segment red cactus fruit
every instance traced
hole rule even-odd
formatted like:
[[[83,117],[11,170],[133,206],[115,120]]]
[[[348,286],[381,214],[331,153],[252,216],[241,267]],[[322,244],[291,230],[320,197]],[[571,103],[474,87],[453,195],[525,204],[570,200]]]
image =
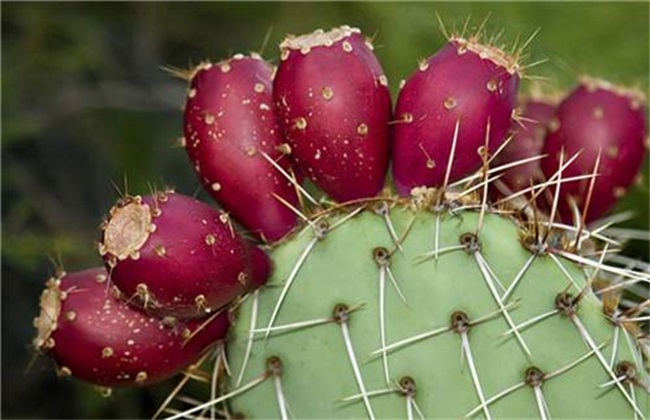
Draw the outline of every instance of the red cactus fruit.
[[[116,289],[108,286],[108,275],[104,267],[63,275],[49,280],[40,300],[40,316],[36,318],[34,324],[37,329],[37,336],[33,342],[36,349],[51,355],[57,364],[60,375],[71,376],[98,385],[112,387],[148,385],[169,378],[200,358],[203,352],[226,335],[229,325],[227,312],[199,320],[168,322],[163,319],[154,318],[130,306],[115,296]]]
[[[587,223],[597,219],[607,212],[625,193],[633,182],[643,162],[645,154],[644,141],[647,135],[647,127],[644,95],[639,91],[617,87],[606,81],[586,77],[581,79],[579,85],[558,107],[550,126],[543,151],[549,156],[542,161],[541,167],[547,179],[552,177],[558,169],[561,152],[564,149],[564,163],[580,151],[578,158],[562,171],[561,179],[597,173],[595,180],[586,179],[561,183],[558,207],[558,214],[563,221],[570,222],[575,221],[573,201]]]
[[[266,241],[275,242],[291,230],[297,222],[296,216],[277,196],[296,207],[298,202],[295,186],[263,156],[262,152],[275,161],[289,174],[290,163],[283,153],[287,147],[283,143],[273,110],[272,84],[273,68],[256,54],[246,57],[238,53],[233,58],[213,65],[208,63],[199,66],[192,77],[185,108],[184,125],[184,145],[196,172],[203,185],[213,198],[239,222],[251,232]]]
[[[554,114],[557,101],[550,97],[531,97],[524,100],[520,106],[522,110],[521,119],[513,124],[514,135],[509,144],[504,147],[495,160],[494,167],[518,162],[527,159],[541,156],[547,131],[547,126]],[[502,176],[497,182],[497,188],[501,194],[507,195],[531,187],[531,182],[538,183],[544,178],[540,167],[540,159],[517,165],[504,171]]]
[[[422,186],[438,187],[444,184],[448,166],[451,162],[449,181],[454,181],[479,168],[482,162],[481,151],[489,137],[489,151],[493,152],[501,145],[511,125],[519,82],[519,67],[515,59],[496,47],[481,44],[473,39],[453,38],[441,50],[420,64],[419,68],[405,83],[401,89],[396,105],[395,116],[398,120],[394,126],[392,152],[393,175],[397,191],[402,195],[409,195],[413,188]]]
[[[266,253],[261,249],[255,246],[252,251],[252,260],[251,271],[252,271],[250,288],[255,289],[264,285],[270,276],[273,269],[272,262]]]
[[[369,42],[365,41],[358,29],[342,26],[325,33],[321,30],[307,35],[286,38],[281,45],[281,60],[274,82],[273,96],[282,130],[291,147],[291,157],[296,164],[309,178],[332,198],[340,202],[374,196],[383,188],[388,161],[388,125],[391,114],[391,103],[387,80]]]
[[[233,230],[226,213],[216,211],[206,204],[189,197],[168,191],[144,197],[127,197],[121,200],[111,209],[109,217],[103,226],[103,239],[99,249],[110,271],[111,280],[132,302],[160,315],[182,318],[200,317],[227,304],[233,299],[263,282],[262,278],[253,279],[253,246],[238,236]],[[262,267],[257,269],[259,278],[269,270]],[[264,259],[259,255],[255,255],[257,260]]]

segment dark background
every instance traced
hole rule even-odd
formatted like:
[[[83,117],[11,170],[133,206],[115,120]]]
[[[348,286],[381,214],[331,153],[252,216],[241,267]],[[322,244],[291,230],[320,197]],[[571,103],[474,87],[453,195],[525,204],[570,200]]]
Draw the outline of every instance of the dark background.
[[[504,41],[527,36],[540,26],[542,30],[530,45],[531,61],[548,58],[549,62],[530,70],[531,74],[549,76],[553,88],[570,88],[579,74],[588,73],[647,90],[649,65],[649,3],[633,3],[226,3],[2,3],[2,418],[45,418],[148,417],[170,387],[169,383],[149,390],[121,390],[106,400],[93,389],[72,380],[58,380],[47,358],[38,358],[29,370],[32,323],[43,282],[54,270],[51,260],[63,262],[69,272],[100,264],[94,244],[98,236],[97,224],[118,195],[113,184],[123,187],[127,177],[129,192],[147,194],[152,184],[158,187],[169,185],[188,195],[197,192],[199,187],[182,149],[174,148],[175,139],[181,135],[181,111],[186,85],[160,69],[164,64],[182,68],[205,59],[219,60],[237,52],[260,51],[269,33],[262,55],[277,63],[277,45],[286,33],[299,33],[346,24],[360,27],[368,36],[375,36],[376,51],[395,93],[397,83],[415,70],[417,60],[429,56],[445,42],[434,16],[438,10],[448,27],[460,27],[468,15],[476,26],[489,12],[488,34],[504,30]],[[619,209],[635,209],[637,216],[628,226],[648,231],[648,178],[621,203]],[[647,260],[648,242],[632,242],[626,253]]]

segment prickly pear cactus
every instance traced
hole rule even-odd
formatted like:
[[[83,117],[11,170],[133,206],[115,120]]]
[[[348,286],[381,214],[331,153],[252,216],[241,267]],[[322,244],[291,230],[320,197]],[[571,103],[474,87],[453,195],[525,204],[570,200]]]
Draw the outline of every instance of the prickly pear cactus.
[[[639,351],[630,339],[634,332],[604,317],[602,304],[589,289],[590,277],[561,250],[536,241],[526,227],[505,215],[467,210],[434,211],[427,205],[409,206],[386,199],[357,214],[353,210],[314,220],[314,225],[272,251],[277,270],[267,286],[249,296],[238,309],[232,341],[229,346],[233,390],[253,388],[234,397],[231,409],[248,417],[290,416],[295,417],[474,417],[630,417],[647,415],[648,395],[634,384],[646,376]],[[620,378],[606,389],[598,386]]]
[[[100,385],[132,386],[161,380],[184,369],[185,376],[156,413],[171,412],[174,418],[217,416],[261,418],[416,418],[502,417],[645,418],[650,415],[648,353],[638,321],[646,321],[647,296],[619,306],[624,285],[650,282],[649,273],[608,263],[613,249],[622,244],[588,223],[608,210],[631,183],[641,163],[647,130],[643,94],[590,78],[556,105],[548,102],[537,121],[526,117],[517,109],[521,49],[511,56],[476,37],[452,36],[445,47],[422,63],[401,89],[393,115],[387,80],[370,44],[357,29],[344,26],[284,40],[277,73],[257,55],[236,55],[217,64],[203,63],[183,75],[189,83],[182,143],[201,183],[224,208],[220,213],[193,199],[169,192],[122,199],[105,220],[100,248],[113,292],[109,300],[95,283],[97,302],[67,299],[77,287],[44,294],[36,347],[51,354],[72,375]],[[118,342],[136,343],[131,322],[118,331],[106,326],[106,334],[92,334],[93,313],[107,316],[112,305],[121,308],[121,319],[148,320],[154,331],[138,358],[122,359]],[[177,396],[191,377],[210,381],[207,403]],[[95,355],[87,361],[69,337],[81,337]],[[239,235],[230,218],[248,230],[256,244]],[[157,360],[156,350],[165,348],[174,364]],[[169,408],[175,399],[191,406],[186,409]],[[536,132],[515,137],[516,127]],[[384,182],[391,163],[392,182]],[[536,115],[531,106],[524,115]]]

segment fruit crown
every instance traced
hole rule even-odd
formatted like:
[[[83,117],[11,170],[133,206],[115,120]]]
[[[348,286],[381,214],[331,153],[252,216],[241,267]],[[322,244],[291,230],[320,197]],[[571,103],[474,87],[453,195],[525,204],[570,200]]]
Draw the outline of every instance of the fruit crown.
[[[496,65],[504,68],[511,74],[521,75],[521,68],[517,55],[512,55],[505,52],[502,48],[486,43],[480,42],[479,38],[475,36],[467,38],[464,38],[460,36],[452,36],[449,41],[458,45],[459,51],[466,50],[472,51],[478,55],[483,59],[489,60]]]
[[[329,46],[356,33],[357,34],[361,33],[360,29],[351,27],[347,25],[333,28],[326,32],[321,29],[316,30],[311,33],[299,36],[292,35],[288,35],[279,46],[282,51],[287,50],[308,50],[315,47],[324,46]]]
[[[579,83],[590,91],[594,91],[598,89],[609,91],[634,102],[644,105],[647,103],[647,98],[644,92],[638,88],[621,86],[605,80],[587,75],[584,75],[579,78]]]

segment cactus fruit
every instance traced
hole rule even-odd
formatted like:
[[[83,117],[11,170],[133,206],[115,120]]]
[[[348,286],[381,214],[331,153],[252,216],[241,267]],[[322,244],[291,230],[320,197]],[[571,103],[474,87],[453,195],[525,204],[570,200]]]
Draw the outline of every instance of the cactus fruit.
[[[320,31],[297,37],[289,37],[280,45],[282,56],[273,85],[273,95],[282,130],[291,148],[291,156],[297,167],[329,196],[339,202],[375,196],[383,187],[388,163],[388,124],[391,113],[391,103],[387,80],[379,63],[373,53],[371,44],[364,40],[358,29],[344,26],[326,32]]]
[[[516,165],[504,171],[502,177],[495,182],[495,189],[500,191],[505,196],[524,189],[543,181],[544,177],[541,171],[539,158],[542,154],[547,131],[547,125],[554,116],[556,104],[556,99],[548,97],[530,97],[521,104],[521,119],[513,125],[514,134],[511,141],[507,144],[495,160],[495,166],[519,162],[530,159],[535,159],[525,163]]]
[[[468,39],[454,37],[440,50],[427,60],[421,63],[418,70],[406,80],[400,91],[395,110],[396,122],[394,126],[392,153],[393,176],[398,194],[408,196],[413,188],[422,186],[441,187],[446,181],[452,182],[478,169],[483,163],[483,149],[487,145],[489,152],[494,152],[504,140],[512,122],[520,76],[516,55],[511,57],[498,48],[482,44],[472,37]]]
[[[296,207],[297,199],[294,186],[283,177],[267,159],[272,159],[286,171],[290,170],[289,161],[282,152],[283,144],[272,106],[272,67],[257,55],[246,57],[239,54],[232,58],[213,65],[206,63],[197,68],[191,80],[185,111],[184,132],[184,145],[196,172],[203,185],[213,198],[250,232],[263,239],[272,242],[277,241],[296,225],[296,215],[275,197],[277,196]]]
[[[57,363],[59,374],[65,376],[71,375],[96,385],[109,387],[142,386],[161,381],[168,378],[195,361],[215,342],[224,338],[229,326],[228,314],[224,312],[201,319],[184,322],[152,317],[128,305],[119,298],[119,291],[109,284],[107,271],[102,267],[66,274],[50,279],[41,297],[41,315],[34,320],[39,333],[33,344],[38,350],[49,353]]]
[[[620,305],[622,284],[650,282],[648,272],[608,264],[614,241],[580,224],[570,226],[555,221],[558,199],[568,176],[593,179],[593,161],[566,168],[572,148],[586,148],[582,156],[597,156],[585,136],[596,138],[596,147],[626,147],[642,156],[638,141],[647,135],[641,103],[636,110],[631,94],[598,81],[580,88],[557,109],[558,127],[547,139],[544,154],[566,156],[562,172],[545,169],[546,181],[539,180],[531,167],[520,168],[536,184],[535,194],[556,191],[550,214],[514,199],[524,190],[491,201],[496,162],[502,166],[540,153],[540,142],[505,148],[510,157],[499,158],[507,134],[518,114],[514,110],[520,76],[521,48],[512,57],[474,37],[455,36],[404,83],[398,100],[389,154],[390,98],[381,67],[357,29],[346,26],[284,40],[270,103],[270,68],[260,60],[241,57],[193,69],[185,120],[187,150],[205,186],[217,183],[225,190],[260,195],[257,208],[240,209],[255,199],[212,194],[266,244],[256,247],[237,237],[225,214],[173,192],[121,199],[104,224],[100,251],[122,296],[119,306],[157,325],[166,319],[199,316],[223,308],[233,318],[224,352],[214,364],[210,398],[187,409],[173,409],[172,419],[215,413],[217,405],[226,417],[356,417],[585,417],[645,418],[650,415],[646,333],[637,324],[649,302]],[[588,181],[596,194],[609,184],[626,185],[638,162],[617,148],[619,159],[600,160],[601,182]],[[309,196],[287,164],[284,154],[331,199],[318,201]],[[391,159],[396,192],[384,187],[385,172]],[[191,376],[187,375],[158,410],[162,413]],[[608,197],[596,199],[588,215],[603,211]],[[525,112],[533,118],[546,119],[547,107],[538,115],[532,104]],[[40,316],[39,331],[49,331],[45,316]],[[192,325],[204,318],[174,321]],[[40,333],[39,347],[45,345],[48,335]],[[262,78],[257,90],[253,74]],[[275,132],[274,111],[281,131]]]
[[[234,232],[226,213],[216,211],[209,206],[193,198],[167,191],[143,197],[124,197],[110,211],[109,217],[103,226],[103,238],[99,249],[109,269],[111,280],[131,301],[154,313],[181,318],[201,317],[222,307],[261,281],[252,279],[252,246]],[[260,267],[261,272],[269,268]],[[257,256],[258,264],[263,263]]]
[[[589,223],[601,217],[622,197],[633,182],[643,162],[645,155],[644,141],[647,135],[647,125],[644,94],[639,91],[618,87],[605,81],[584,76],[579,86],[559,104],[542,152],[548,155],[540,165],[547,178],[552,177],[562,165],[561,159],[565,162],[575,157],[574,161],[562,171],[561,178],[570,178],[588,174],[595,174],[595,178],[571,181],[562,184],[558,206],[558,214],[563,221],[571,222],[577,219]]]

